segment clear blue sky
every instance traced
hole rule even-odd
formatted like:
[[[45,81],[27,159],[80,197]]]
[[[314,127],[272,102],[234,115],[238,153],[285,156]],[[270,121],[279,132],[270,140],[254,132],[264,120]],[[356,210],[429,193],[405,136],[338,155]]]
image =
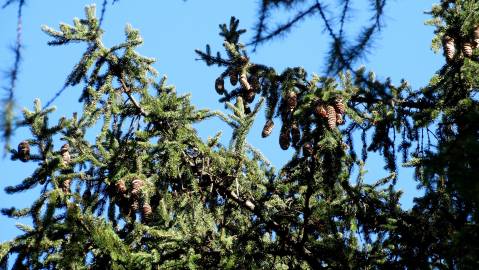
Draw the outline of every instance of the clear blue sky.
[[[154,65],[161,74],[167,74],[170,83],[176,85],[179,94],[192,93],[192,103],[199,108],[225,110],[217,101],[218,97],[213,90],[213,84],[220,71],[196,60],[194,49],[203,49],[206,43],[210,43],[213,51],[222,50],[222,41],[218,35],[218,24],[229,21],[230,15],[239,18],[241,27],[250,30],[256,20],[257,0],[194,0],[144,1],[122,0],[108,8],[104,24],[106,45],[111,46],[123,40],[123,30],[126,22],[140,30],[145,42],[139,50],[143,55],[154,57],[159,61]],[[67,75],[78,60],[85,47],[79,44],[57,47],[47,46],[48,37],[40,31],[40,25],[45,24],[56,28],[59,22],[71,23],[73,17],[83,17],[83,6],[96,2],[99,10],[102,1],[82,1],[46,0],[42,1],[29,1],[24,10],[23,31],[24,50],[20,76],[16,93],[18,110],[24,107],[32,108],[33,99],[38,97],[45,103],[61,88]],[[444,62],[442,55],[435,55],[429,48],[434,29],[422,23],[429,17],[424,13],[436,1],[426,0],[390,0],[386,10],[385,26],[368,57],[359,63],[376,72],[379,78],[391,77],[395,83],[404,77],[415,88],[426,85],[429,79]],[[284,38],[262,46],[254,53],[250,54],[252,61],[275,67],[279,71],[290,66],[303,66],[310,74],[323,72],[325,47],[327,38],[319,18],[313,18],[301,24]],[[0,208],[15,206],[20,208],[29,206],[38,194],[38,190],[14,195],[5,195],[4,187],[19,183],[35,169],[34,163],[11,162],[8,156],[0,159]],[[14,5],[0,11],[0,71],[8,70],[14,57],[8,48],[15,41],[16,17],[16,7]],[[277,144],[278,128],[268,139],[262,139],[259,134],[264,122],[264,116],[260,114],[248,139],[251,144],[261,149],[275,167],[279,167],[290,158],[292,151],[282,151]],[[77,102],[80,92],[78,88],[69,88],[54,104],[58,109],[52,120],[63,115],[69,116],[80,108]],[[401,203],[404,208],[411,208],[412,198],[418,194],[411,170],[401,169],[398,186],[404,193]],[[231,132],[227,126],[216,120],[210,120],[196,126],[202,137],[212,136],[221,129],[226,143]],[[28,220],[12,220],[0,215],[0,242],[10,239],[20,232],[13,226],[17,222],[31,223]],[[387,175],[381,168],[384,164],[381,157],[370,155],[367,179],[376,179]],[[12,140],[13,147],[30,135],[27,130],[18,130]],[[364,1],[355,1],[356,16],[361,19]],[[353,18],[350,23],[353,30],[360,20]],[[244,41],[248,41],[252,31],[248,31]],[[0,83],[3,87],[8,82],[2,78]]]

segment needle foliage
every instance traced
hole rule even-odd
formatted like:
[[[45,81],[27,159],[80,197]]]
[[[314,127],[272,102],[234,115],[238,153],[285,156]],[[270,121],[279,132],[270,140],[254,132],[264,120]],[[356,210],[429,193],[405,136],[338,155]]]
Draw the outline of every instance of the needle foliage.
[[[238,19],[219,26],[225,52],[212,54],[210,45],[196,53],[207,65],[216,65],[223,69],[212,85],[211,94],[217,94],[227,110],[222,112],[194,108],[187,95],[180,96],[153,67],[154,59],[140,55],[135,49],[144,42],[138,30],[126,25],[125,42],[107,48],[102,41],[103,32],[93,6],[85,7],[85,19],[74,19],[73,24],[62,24],[56,29],[46,26],[41,29],[51,37],[49,45],[67,45],[73,42],[85,44],[87,48],[68,77],[66,85],[82,85],[82,111],[51,123],[49,117],[55,108],[43,108],[39,100],[35,100],[33,109],[25,109],[18,125],[29,127],[32,133],[11,154],[12,160],[37,163],[35,171],[16,186],[6,187],[6,193],[13,194],[41,186],[41,194],[27,209],[7,208],[1,212],[10,217],[31,217],[33,226],[18,224],[23,233],[12,240],[0,244],[0,264],[18,269],[334,269],[477,269],[479,260],[478,195],[479,107],[477,98],[479,63],[479,4],[470,0],[444,1],[432,7],[430,24],[437,28],[433,46],[445,53],[447,61],[424,88],[412,89],[405,80],[398,85],[377,79],[374,73],[363,68],[352,70],[353,57],[336,66],[337,77],[311,75],[299,66],[279,71],[248,56]],[[279,170],[273,169],[261,152],[247,142],[247,135],[251,133],[268,137],[274,128],[280,129],[278,143],[281,149],[294,148],[292,158]],[[395,188],[399,165],[415,168],[415,182],[425,192],[408,211],[399,206],[401,192]],[[220,134],[203,141],[192,126],[208,118],[219,118],[233,130],[229,145],[220,144]],[[364,183],[366,157],[373,152],[381,154],[388,175],[371,183]],[[250,128],[263,107],[267,121],[262,132]],[[263,1],[277,5],[293,5],[295,1]],[[448,50],[445,39],[454,41],[452,55]],[[87,131],[98,130],[93,139],[87,136]],[[470,44],[472,52],[463,47],[466,42]],[[386,1],[374,1],[379,7]]]

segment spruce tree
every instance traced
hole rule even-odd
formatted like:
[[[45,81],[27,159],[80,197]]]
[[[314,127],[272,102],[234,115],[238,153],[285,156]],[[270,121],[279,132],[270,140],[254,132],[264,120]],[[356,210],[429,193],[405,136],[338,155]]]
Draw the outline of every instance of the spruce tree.
[[[479,4],[471,0],[443,1],[432,8],[430,24],[436,27],[435,49],[444,53],[445,63],[426,87],[414,90],[405,81],[395,86],[390,80],[380,81],[371,70],[351,68],[352,59],[344,59],[344,52],[335,52],[330,70],[335,76],[310,75],[301,66],[278,71],[268,65],[257,63],[246,52],[238,19],[232,17],[228,24],[219,25],[225,52],[212,54],[210,46],[196,54],[208,65],[217,65],[224,70],[217,78],[212,78],[211,93],[216,93],[226,112],[196,109],[186,96],[180,96],[152,66],[154,59],[140,55],[135,49],[143,42],[138,30],[126,25],[124,43],[107,48],[102,41],[103,33],[93,5],[85,8],[85,19],[75,19],[72,25],[60,24],[59,30],[45,26],[42,30],[51,37],[50,45],[67,45],[73,42],[86,43],[87,49],[67,79],[67,86],[81,85],[83,90],[79,98],[84,110],[50,124],[49,116],[55,109],[35,100],[33,110],[25,109],[19,125],[31,128],[31,137],[22,139],[16,149],[11,150],[13,160],[39,164],[32,175],[19,184],[6,189],[6,193],[15,193],[41,186],[41,195],[26,209],[2,209],[3,214],[12,217],[31,217],[34,226],[18,225],[24,234],[0,245],[0,263],[6,268],[9,260],[14,269],[153,269],[176,268],[231,269],[476,269],[479,257],[477,204],[479,200],[476,167],[479,158],[477,85],[479,29]],[[278,149],[295,149],[290,161],[277,171],[270,166],[266,158],[245,139],[250,132],[267,138],[275,128],[279,130]],[[424,196],[416,199],[411,210],[403,210],[398,203],[401,193],[396,188],[399,155],[403,163],[416,169],[416,180],[425,191]],[[214,116],[224,121],[233,131],[229,145],[220,144],[221,132],[205,141],[198,136],[192,125]],[[365,184],[365,163],[370,152],[380,152],[390,176]],[[267,120],[262,130],[251,130],[253,122],[264,106]],[[98,127],[99,131],[92,140],[86,133]],[[357,135],[361,138],[360,146],[353,143]],[[272,1],[279,5],[289,1]]]

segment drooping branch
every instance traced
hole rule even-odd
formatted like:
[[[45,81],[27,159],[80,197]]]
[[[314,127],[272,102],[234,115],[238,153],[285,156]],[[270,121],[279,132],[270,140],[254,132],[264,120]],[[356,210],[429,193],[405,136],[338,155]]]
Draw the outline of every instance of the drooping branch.
[[[23,8],[25,4],[25,0],[7,0],[1,8],[5,8],[14,2],[18,1],[17,13],[17,17],[16,36],[15,44],[13,48],[14,61],[10,70],[7,74],[9,80],[9,84],[6,88],[6,97],[2,101],[2,117],[0,120],[0,125],[3,130],[3,136],[5,143],[4,147],[7,149],[9,148],[9,141],[14,129],[13,125],[14,115],[15,94],[22,56],[23,43],[22,42],[22,16]]]

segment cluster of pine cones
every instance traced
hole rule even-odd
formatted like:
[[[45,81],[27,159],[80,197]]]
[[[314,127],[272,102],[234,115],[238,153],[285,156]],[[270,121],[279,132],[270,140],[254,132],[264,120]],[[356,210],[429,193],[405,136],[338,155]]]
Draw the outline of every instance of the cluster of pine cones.
[[[31,156],[30,149],[30,145],[28,141],[24,140],[18,144],[17,151],[17,155],[19,159],[23,162],[26,162],[30,160]],[[70,144],[66,143],[61,147],[60,151],[62,158],[62,163],[64,167],[66,167],[70,164],[71,160],[70,151],[69,153],[70,147],[69,145]],[[70,191],[70,187],[71,179],[65,179],[60,185],[60,187],[64,193],[69,193]],[[66,173],[68,172],[67,170]]]
[[[124,180],[119,180],[115,185],[116,190],[120,196],[119,205],[121,210],[129,215],[137,213],[139,211],[141,200],[142,189],[144,185],[144,181],[141,179],[134,179],[131,184],[131,190],[128,190]],[[148,202],[144,201],[142,204],[141,212],[143,217],[145,221],[150,221],[152,214],[152,208]]]
[[[451,35],[445,35],[443,38],[443,42],[444,54],[448,62],[450,62],[457,56],[455,55],[460,55],[461,50],[464,57],[471,58],[473,54],[473,49],[478,48],[479,46],[479,25],[474,31],[472,41],[468,38],[462,39],[458,37],[454,37]]]
[[[230,68],[227,73],[231,85],[236,86],[239,82],[241,86],[240,95],[246,103],[244,109],[246,114],[249,114],[251,111],[247,105],[253,102],[255,98],[256,93],[258,93],[261,88],[259,78],[256,74],[250,74],[249,78],[246,73],[234,68]],[[226,93],[224,77],[224,74],[216,79],[215,84],[215,89],[218,94],[222,95]],[[246,57],[242,56],[241,61],[242,63],[246,63],[248,60]]]
[[[297,122],[293,121],[292,123],[283,123],[280,134],[279,141],[280,147],[284,150],[288,149],[291,143],[295,146],[299,143],[301,135],[300,134],[300,130]],[[293,91],[289,91],[285,97],[285,109],[288,113],[292,113],[295,109],[297,105],[297,94]],[[262,131],[262,137],[264,138],[270,135],[274,127],[274,123],[270,118],[265,124]]]
[[[345,103],[341,97],[337,97],[332,104],[328,104],[321,102],[317,102],[314,109],[315,114],[321,119],[326,120],[329,128],[334,130],[339,125],[344,124]],[[290,123],[283,123],[280,133],[279,142],[280,147],[284,150],[288,149],[290,145],[297,146],[301,138],[301,133],[297,121],[293,121]],[[292,113],[295,109],[297,105],[297,94],[293,91],[289,91],[286,96],[285,108],[287,111]],[[266,137],[270,135],[274,127],[274,123],[270,118],[265,124],[262,131],[262,138]],[[306,156],[308,152],[312,152],[312,145],[305,143],[303,151],[304,151]]]
[[[332,104],[326,104],[318,101],[314,109],[316,115],[319,117],[327,120],[328,127],[331,129],[337,128],[337,125],[342,125],[344,122],[343,116],[345,112],[345,103],[341,97],[337,97]]]
[[[256,75],[252,75],[248,78],[245,72],[239,75],[238,72],[232,69],[228,74],[230,81],[231,85],[236,86],[239,80],[241,86],[241,90],[240,95],[246,103],[245,103],[245,113],[248,114],[252,111],[250,109],[246,104],[247,103],[249,104],[253,102],[255,98],[256,93],[260,91],[260,84],[259,79]],[[217,93],[221,95],[226,92],[224,83],[224,78],[221,76],[216,79],[215,84],[215,89]]]

